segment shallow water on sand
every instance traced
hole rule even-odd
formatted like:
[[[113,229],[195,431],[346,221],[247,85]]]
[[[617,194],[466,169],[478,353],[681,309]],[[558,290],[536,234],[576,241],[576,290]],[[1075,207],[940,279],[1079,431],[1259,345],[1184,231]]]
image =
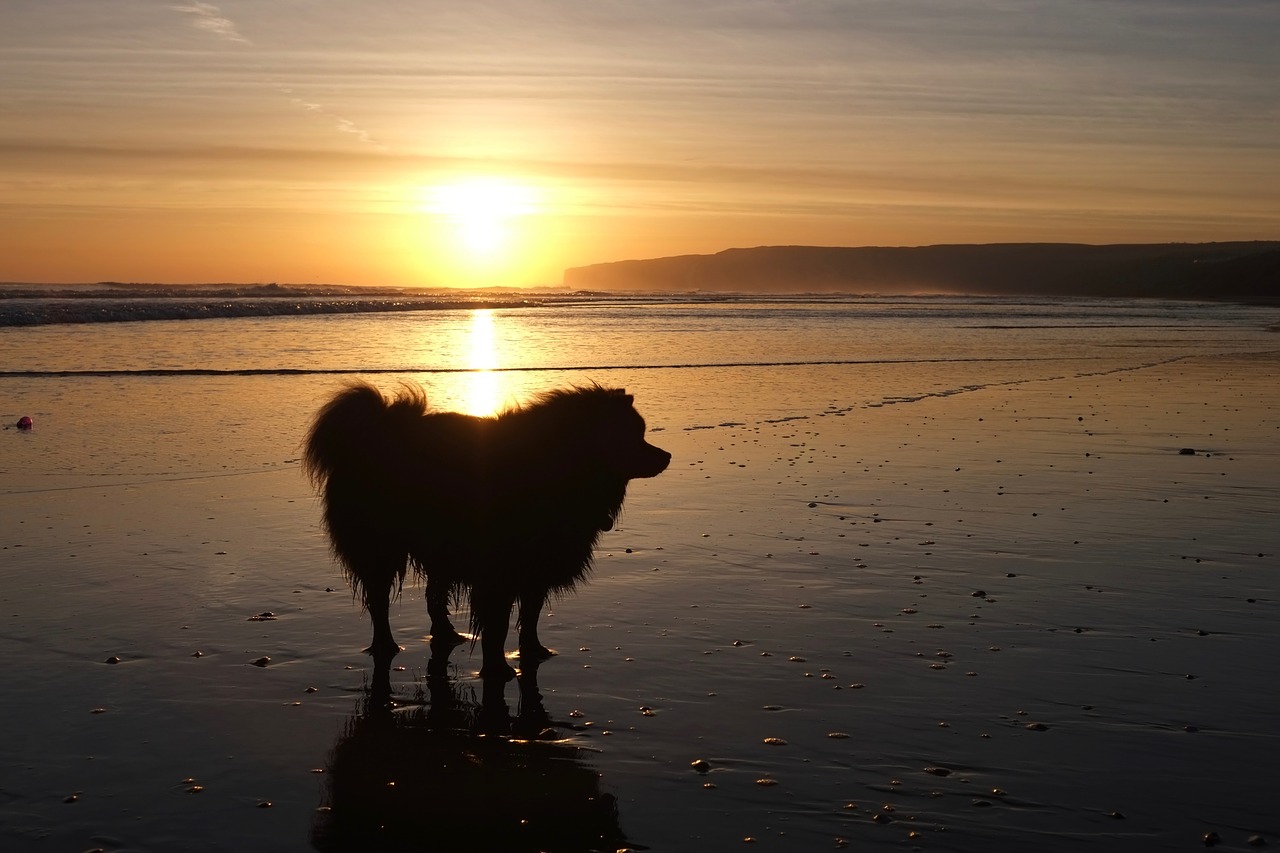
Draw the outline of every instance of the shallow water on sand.
[[[512,394],[588,378],[628,387],[674,464],[658,479],[633,483],[620,527],[603,538],[593,581],[544,615],[543,639],[560,652],[521,684],[508,684],[503,697],[521,738],[473,735],[505,717],[494,700],[482,716],[478,661],[463,645],[430,678],[421,588],[407,586],[392,621],[404,651],[390,674],[397,712],[367,708],[369,627],[327,554],[314,499],[296,467],[297,445],[313,409],[342,379],[328,374],[33,376],[3,378],[4,410],[35,417],[34,432],[5,431],[0,477],[0,649],[9,665],[0,749],[0,843],[6,849],[251,850],[364,849],[380,834],[414,849],[484,848],[507,816],[529,822],[501,842],[512,849],[731,849],[753,838],[753,849],[1102,850],[1184,850],[1216,831],[1222,849],[1248,850],[1250,836],[1280,841],[1268,771],[1280,756],[1272,718],[1280,546],[1280,408],[1266,336],[1217,332],[1219,349],[1177,361],[1166,331],[1119,332],[1101,355],[1091,344],[1056,360],[634,369],[662,353],[674,364],[695,347],[676,336],[624,370],[500,373]],[[468,405],[475,374],[414,373],[451,405]],[[719,362],[787,360],[724,337]],[[107,348],[83,368],[133,364]],[[563,334],[547,350],[578,345]]]

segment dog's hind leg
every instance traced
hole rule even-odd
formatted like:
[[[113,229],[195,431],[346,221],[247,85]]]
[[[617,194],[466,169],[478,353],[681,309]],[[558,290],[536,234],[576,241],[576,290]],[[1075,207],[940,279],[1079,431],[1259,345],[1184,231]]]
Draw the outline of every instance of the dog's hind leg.
[[[480,674],[482,679],[511,680],[515,675],[515,670],[506,662],[504,646],[510,623],[510,616],[514,601],[514,595],[490,592],[472,592],[472,619],[479,631],[483,662]]]
[[[394,640],[389,621],[389,607],[393,591],[403,580],[407,556],[406,552],[390,553],[384,551],[376,555],[365,553],[357,564],[354,560],[349,562],[351,576],[359,592],[370,617],[373,629],[372,643],[364,651],[374,657],[375,662],[388,661],[403,649]]]
[[[556,654],[540,642],[537,630],[537,624],[546,600],[546,590],[526,590],[519,598],[520,605],[518,621],[519,635],[519,649],[522,666],[526,662],[542,661]]]
[[[426,580],[425,598],[427,610],[431,623],[430,631],[432,644],[458,645],[465,642],[465,638],[454,628],[449,616],[449,602],[451,585],[438,580],[433,581],[429,575]]]

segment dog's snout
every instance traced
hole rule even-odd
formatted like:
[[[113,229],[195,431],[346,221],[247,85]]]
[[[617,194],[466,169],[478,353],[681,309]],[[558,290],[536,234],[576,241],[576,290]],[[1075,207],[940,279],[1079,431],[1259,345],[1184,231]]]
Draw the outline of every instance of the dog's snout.
[[[656,476],[666,470],[672,460],[672,455],[668,452],[660,448],[653,445],[647,445],[649,461],[650,465],[649,469],[651,473],[645,475],[650,477]]]

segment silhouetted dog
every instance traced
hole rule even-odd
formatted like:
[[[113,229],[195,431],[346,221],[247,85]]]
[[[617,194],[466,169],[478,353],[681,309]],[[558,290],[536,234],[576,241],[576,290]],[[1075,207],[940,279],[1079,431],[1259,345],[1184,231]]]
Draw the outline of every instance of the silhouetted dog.
[[[407,564],[426,579],[426,597],[433,642],[462,640],[449,620],[448,603],[454,595],[470,595],[472,629],[479,633],[483,657],[482,677],[512,677],[503,652],[513,604],[519,602],[519,645],[522,658],[549,656],[537,635],[537,619],[548,594],[568,591],[588,574],[598,534],[612,528],[621,509],[629,479],[654,477],[667,468],[671,454],[644,441],[645,424],[626,392],[597,386],[551,391],[530,404],[489,418],[429,411],[422,390],[406,388],[392,401],[368,384],[355,384],[337,394],[318,414],[307,437],[303,466],[323,495],[325,524],[335,552],[373,622],[373,641],[367,652],[385,660],[399,652],[387,619],[391,594],[403,584]]]

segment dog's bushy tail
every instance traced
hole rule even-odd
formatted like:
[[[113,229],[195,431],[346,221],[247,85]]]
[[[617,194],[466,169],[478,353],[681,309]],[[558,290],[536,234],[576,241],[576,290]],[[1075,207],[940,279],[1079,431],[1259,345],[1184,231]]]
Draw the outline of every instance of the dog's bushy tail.
[[[355,473],[380,468],[385,461],[381,457],[389,451],[385,443],[392,435],[397,414],[406,409],[417,415],[426,409],[425,397],[415,389],[406,389],[394,400],[388,400],[373,386],[363,383],[354,383],[335,395],[317,414],[306,437],[302,460],[303,470],[316,486],[321,488],[336,474],[347,472]]]

